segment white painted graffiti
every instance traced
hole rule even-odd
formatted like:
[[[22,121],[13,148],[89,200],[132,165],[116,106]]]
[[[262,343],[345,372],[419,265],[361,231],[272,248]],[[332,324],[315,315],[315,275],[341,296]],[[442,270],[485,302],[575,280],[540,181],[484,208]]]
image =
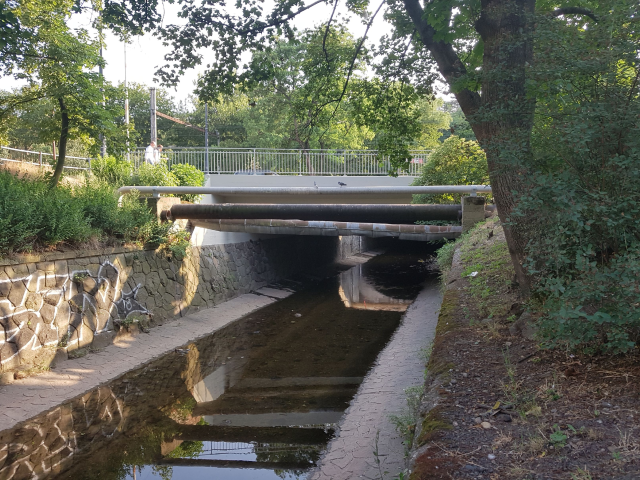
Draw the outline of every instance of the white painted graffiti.
[[[45,346],[57,344],[64,337],[68,345],[85,344],[88,336],[93,336],[112,329],[114,318],[124,319],[134,313],[148,313],[147,309],[135,299],[141,284],[126,293],[121,290],[119,270],[112,262],[106,261],[100,264],[97,274],[93,274],[88,270],[74,270],[67,274],[35,273],[22,277],[0,281],[0,324],[4,330],[4,335],[0,334],[0,363],[4,364],[11,360],[23,350],[37,350]]]
[[[97,450],[124,427],[124,404],[109,387],[101,387],[68,404],[63,405],[16,430],[4,432],[4,438],[0,439],[0,478],[8,478],[19,480],[48,478],[50,474],[68,469],[74,462],[74,456]]]

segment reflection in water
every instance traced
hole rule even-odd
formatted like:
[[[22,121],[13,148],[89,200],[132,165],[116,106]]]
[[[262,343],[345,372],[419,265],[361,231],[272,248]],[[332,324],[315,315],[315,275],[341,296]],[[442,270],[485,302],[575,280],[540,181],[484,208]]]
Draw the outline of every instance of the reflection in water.
[[[349,308],[372,310],[384,310],[389,311],[404,312],[413,301],[410,299],[395,298],[384,294],[378,291],[368,278],[363,275],[363,265],[359,265],[351,269],[340,274],[340,283],[339,294],[345,306]]]
[[[314,284],[279,302],[258,311],[201,340],[189,344],[187,354],[171,353],[30,421],[16,429],[0,432],[0,478],[130,479],[187,479],[210,478],[241,479],[299,479],[317,462],[336,425],[376,357],[399,323],[401,313],[418,291],[426,275],[417,260],[384,255],[334,278]],[[405,283],[392,284],[386,277],[390,272]],[[357,308],[366,301],[367,310]]]

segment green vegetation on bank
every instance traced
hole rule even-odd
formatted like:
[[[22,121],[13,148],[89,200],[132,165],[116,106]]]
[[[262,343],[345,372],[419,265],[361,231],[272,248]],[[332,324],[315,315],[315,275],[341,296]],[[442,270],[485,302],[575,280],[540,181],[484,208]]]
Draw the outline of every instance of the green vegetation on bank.
[[[166,248],[169,255],[181,258],[186,254],[189,237],[185,232],[173,232],[171,223],[159,223],[155,215],[135,191],[121,197],[114,186],[101,178],[90,178],[80,185],[74,186],[62,185],[52,190],[45,179],[21,179],[5,171],[0,171],[0,256],[50,249],[62,244],[84,246],[134,244]]]
[[[412,185],[418,186],[439,185],[489,185],[489,179],[487,162],[485,153],[477,142],[452,135],[437,147],[429,156],[419,175],[414,181]],[[413,203],[423,204],[434,203],[460,203],[462,194],[444,194],[414,195]]]
[[[143,163],[136,171],[131,162],[111,156],[94,160],[92,168],[93,175],[115,187],[120,187],[125,185],[142,186],[193,186],[200,187],[204,185],[204,173],[192,165],[186,164],[174,164],[169,167],[164,160],[154,165]],[[184,194],[179,196],[183,201],[190,202],[199,201],[200,195]]]

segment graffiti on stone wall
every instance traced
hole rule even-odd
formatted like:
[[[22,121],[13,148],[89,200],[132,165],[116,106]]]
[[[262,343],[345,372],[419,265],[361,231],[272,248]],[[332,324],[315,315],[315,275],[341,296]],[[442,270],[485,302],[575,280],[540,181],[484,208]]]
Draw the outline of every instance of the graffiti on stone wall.
[[[0,438],[0,478],[11,478],[15,480],[45,478],[52,473],[59,473],[71,464],[75,455],[86,450],[97,449],[121,430],[124,424],[124,404],[109,387],[101,387],[68,404],[63,405],[46,414],[35,422],[31,422],[18,429],[6,432],[4,438]]]
[[[66,274],[38,272],[11,279],[0,279],[0,324],[5,331],[0,333],[0,364],[4,365],[22,352],[39,350],[44,346],[55,345],[63,339],[67,345],[83,346],[90,344],[94,336],[113,328],[113,319],[124,319],[134,313],[150,313],[136,298],[140,284],[127,293],[123,292],[120,283],[120,271],[113,263],[106,261],[100,264],[97,272],[92,273],[89,269],[74,270]]]

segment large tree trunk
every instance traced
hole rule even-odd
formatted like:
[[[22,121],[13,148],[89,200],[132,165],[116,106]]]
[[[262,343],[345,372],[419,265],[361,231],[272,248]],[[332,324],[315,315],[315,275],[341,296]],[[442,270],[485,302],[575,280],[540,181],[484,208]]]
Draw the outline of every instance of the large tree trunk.
[[[69,120],[68,111],[64,100],[61,96],[58,100],[60,105],[61,119],[61,131],[60,136],[58,157],[53,175],[50,184],[51,188],[55,188],[58,184],[63,171],[66,154],[67,143],[69,132]]]
[[[535,0],[481,0],[481,15],[476,27],[484,42],[484,52],[482,76],[482,96],[472,90],[452,88],[457,100],[487,155],[491,183],[499,214],[504,226],[509,250],[519,284],[525,294],[529,289],[529,278],[523,265],[528,237],[526,230],[527,218],[512,219],[511,214],[516,204],[516,197],[524,192],[527,170],[531,157],[530,141],[535,103],[526,97],[526,67],[532,63],[533,44],[532,31],[534,23]],[[436,32],[425,20],[425,15],[419,0],[403,0],[408,14],[416,27],[422,41],[432,54],[443,77],[451,87],[468,72],[455,52],[451,44],[434,40]]]
[[[481,107],[480,112],[470,117],[474,131],[487,156],[491,184],[498,211],[505,230],[505,234],[519,284],[526,293],[529,288],[529,278],[523,266],[525,251],[529,238],[528,229],[531,223],[525,216],[514,220],[511,216],[519,196],[525,193],[527,179],[532,158],[531,143],[535,104],[535,99],[528,97],[526,90],[526,70],[533,62],[533,35],[535,0],[483,0],[481,17],[475,26],[484,42]]]

